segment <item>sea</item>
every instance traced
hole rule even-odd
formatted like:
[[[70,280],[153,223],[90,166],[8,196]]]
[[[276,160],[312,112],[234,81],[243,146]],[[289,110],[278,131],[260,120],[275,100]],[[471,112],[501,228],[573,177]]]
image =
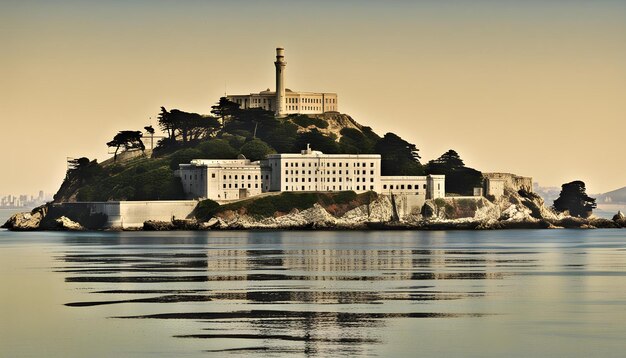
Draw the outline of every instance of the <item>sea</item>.
[[[223,231],[191,232],[0,232],[0,357],[418,357],[624,357],[626,350],[626,233],[625,229],[571,230],[460,231]]]

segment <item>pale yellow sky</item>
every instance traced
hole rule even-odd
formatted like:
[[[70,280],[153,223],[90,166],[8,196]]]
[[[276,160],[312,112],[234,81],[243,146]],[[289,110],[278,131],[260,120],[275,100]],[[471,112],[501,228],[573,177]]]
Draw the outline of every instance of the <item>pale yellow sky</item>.
[[[586,181],[589,193],[602,192],[626,186],[626,165],[624,143],[626,111],[626,1],[418,1],[377,2],[373,1],[227,1],[155,1],[0,1],[0,119],[3,129],[0,144],[0,194],[56,191],[64,176],[66,156],[108,157],[105,144],[118,130],[143,128],[162,106],[203,113],[226,91],[239,94],[273,87],[274,47],[286,46],[286,86],[295,90],[338,92],[340,110],[381,134],[392,131],[417,144],[425,163],[453,147],[469,165],[483,171],[505,171],[533,177],[539,184],[554,186],[577,179]]]

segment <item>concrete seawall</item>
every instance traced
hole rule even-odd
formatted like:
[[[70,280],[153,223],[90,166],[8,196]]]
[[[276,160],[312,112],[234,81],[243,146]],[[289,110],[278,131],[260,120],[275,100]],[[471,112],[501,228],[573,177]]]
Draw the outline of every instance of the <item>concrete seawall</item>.
[[[80,210],[86,210],[93,214],[103,214],[107,215],[108,219],[106,226],[110,228],[141,228],[146,220],[169,221],[173,219],[185,219],[189,217],[195,208],[198,202],[194,200],[182,200],[180,201],[125,201],[65,203],[59,204],[63,207],[72,208],[80,208]]]

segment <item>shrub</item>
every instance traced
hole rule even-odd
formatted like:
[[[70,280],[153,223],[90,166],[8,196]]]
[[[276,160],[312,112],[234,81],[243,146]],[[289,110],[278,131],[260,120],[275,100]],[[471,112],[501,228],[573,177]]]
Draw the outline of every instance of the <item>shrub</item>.
[[[293,119],[293,122],[301,127],[306,128],[312,125],[316,126],[318,128],[324,129],[328,127],[328,123],[326,120],[319,118],[315,117],[311,117],[304,115],[300,115]]]
[[[201,153],[201,157],[207,159],[235,159],[239,153],[236,149],[232,147],[228,141],[224,139],[213,139],[208,141],[204,142],[197,146],[197,148]]]
[[[213,216],[220,206],[217,202],[209,199],[205,199],[207,200],[200,201],[194,210],[192,214],[197,220],[202,221],[207,221]]]
[[[170,169],[175,170],[179,169],[179,164],[189,163],[191,160],[196,159],[202,158],[203,154],[200,150],[194,149],[189,148],[187,149],[183,149],[178,151],[173,154],[170,159]]]

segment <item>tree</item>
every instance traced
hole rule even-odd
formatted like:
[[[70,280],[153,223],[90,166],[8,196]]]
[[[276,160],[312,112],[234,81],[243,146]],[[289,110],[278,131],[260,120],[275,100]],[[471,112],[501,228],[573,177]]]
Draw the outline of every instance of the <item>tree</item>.
[[[473,188],[482,186],[482,172],[465,166],[463,161],[455,150],[450,149],[438,158],[434,160],[429,161],[425,168],[426,174],[432,174],[445,175],[446,192],[464,195],[473,195]]]
[[[221,97],[216,105],[213,104],[211,112],[213,114],[221,119],[221,124],[225,125],[227,119],[232,116],[238,113],[240,109],[240,105],[227,99],[226,97]]]
[[[345,127],[341,129],[340,134],[342,135],[339,142],[341,146],[344,153],[355,154],[364,154],[373,153],[376,140],[373,140],[357,129]]]
[[[84,180],[89,180],[95,177],[97,177],[103,174],[103,170],[101,166],[97,162],[95,159],[90,161],[87,157],[82,157],[80,158],[76,158],[68,159],[68,163],[67,178]]]
[[[141,140],[142,136],[141,131],[133,131],[128,130],[124,131],[121,131],[114,136],[113,140],[107,143],[107,147],[115,147],[114,161],[116,161],[117,154],[121,146],[125,148],[125,150],[140,149],[141,151],[145,151],[145,146]]]
[[[172,144],[176,144],[177,138],[182,140],[183,145],[192,142],[207,138],[213,135],[220,128],[220,124],[217,118],[196,113],[186,112],[176,109],[168,111],[163,107],[161,107],[161,112],[158,117],[158,122],[160,127],[168,136],[167,140],[162,142],[163,145]]]
[[[561,212],[569,211],[569,215],[573,216],[586,218],[591,215],[593,209],[597,208],[596,199],[588,196],[587,197],[585,183],[582,181],[579,180],[563,184],[559,197],[554,202],[553,207],[556,211]]]
[[[410,143],[404,140],[395,134],[389,132],[377,142],[374,149],[376,153],[381,154],[381,175],[424,175],[424,170],[420,162],[420,157],[416,145]]]
[[[299,134],[295,142],[296,150],[306,149],[308,143],[313,150],[321,151],[326,154],[336,154],[340,152],[339,144],[332,138],[327,136],[320,132],[316,129],[312,129],[311,131],[307,132],[303,132]]]
[[[173,124],[173,119],[169,111],[167,111],[165,107],[161,107],[161,111],[158,116],[157,119],[159,126],[163,132],[165,132],[170,140],[175,140],[175,128]]]
[[[236,158],[239,153],[236,149],[231,146],[227,140],[223,139],[211,139],[211,140],[204,142],[197,146],[197,149],[202,153],[202,158],[209,159],[232,159]]]
[[[268,144],[263,141],[259,139],[253,139],[242,146],[240,150],[243,155],[248,159],[255,161],[263,159],[269,154],[276,153]]]
[[[170,169],[175,170],[179,169],[179,164],[186,164],[190,163],[194,159],[199,159],[203,157],[202,152],[196,149],[190,148],[179,150],[173,154],[170,159]]]

